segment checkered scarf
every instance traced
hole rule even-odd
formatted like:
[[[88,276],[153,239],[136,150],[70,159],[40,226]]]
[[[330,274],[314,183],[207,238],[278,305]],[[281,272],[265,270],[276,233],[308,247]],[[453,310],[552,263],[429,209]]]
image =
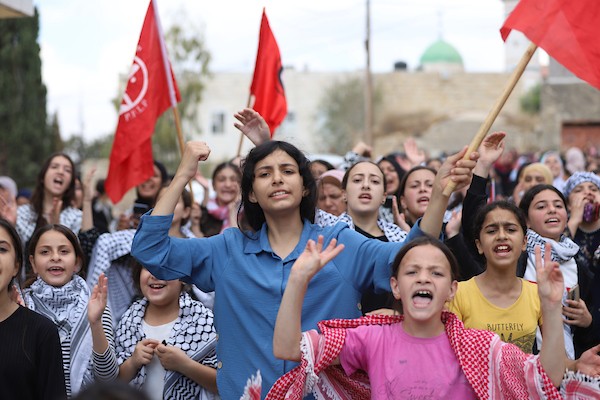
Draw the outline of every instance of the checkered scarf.
[[[24,293],[24,300],[29,309],[33,310],[47,317],[57,326],[60,338],[61,346],[68,349],[70,365],[65,365],[65,374],[71,389],[70,393],[77,393],[84,381],[88,382],[92,351],[92,337],[87,315],[87,307],[90,295],[90,291],[84,279],[75,274],[70,282],[61,287],[55,287],[48,284],[39,277]]]
[[[217,367],[216,352],[216,333],[213,323],[213,314],[199,302],[194,300],[183,291],[179,299],[180,312],[167,341],[167,345],[179,347],[192,359],[213,368]],[[145,337],[142,323],[148,302],[145,297],[132,304],[122,318],[116,333],[116,351],[119,365],[132,356],[137,343]],[[213,398],[214,396],[192,380],[178,372],[166,370],[163,398],[170,399]],[[146,370],[143,365],[132,381],[132,385],[138,388],[142,387],[146,378]]]
[[[472,329],[465,329],[461,321],[453,313],[443,312],[442,317],[450,344],[467,379],[480,399],[561,399],[561,395],[544,371],[539,361],[539,356],[527,355],[511,344],[502,342],[494,332]],[[267,395],[266,400],[283,399],[300,399],[310,392],[318,399],[370,399],[370,390],[367,377],[364,373],[356,373],[349,377],[345,375],[341,366],[330,366],[331,362],[337,358],[343,346],[347,329],[363,325],[400,323],[404,317],[374,315],[352,320],[335,319],[318,323],[321,336],[314,330],[304,333],[301,344],[302,358],[300,365],[281,377],[274,385]]]
[[[559,263],[563,263],[573,258],[579,250],[579,246],[576,244],[569,238],[563,235],[558,243],[551,239],[543,237],[536,232],[528,228],[527,233],[527,245],[526,250],[529,255],[535,254],[535,247],[539,246],[541,250],[541,256],[544,257],[546,243],[550,243],[551,247],[551,259]]]

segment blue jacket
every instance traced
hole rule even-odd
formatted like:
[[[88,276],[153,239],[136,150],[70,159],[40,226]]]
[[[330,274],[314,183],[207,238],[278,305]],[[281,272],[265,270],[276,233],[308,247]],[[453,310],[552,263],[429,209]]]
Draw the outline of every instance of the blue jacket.
[[[292,265],[304,250],[308,240],[323,235],[326,246],[333,237],[346,248],[313,278],[308,287],[302,311],[302,330],[316,329],[318,321],[336,318],[356,318],[362,316],[359,307],[362,292],[371,289],[391,291],[389,283],[392,261],[403,243],[389,243],[368,239],[342,223],[329,227],[321,227],[305,221],[300,240],[295,249],[283,260],[272,251],[268,238],[266,223],[260,232],[243,234],[238,228],[227,229],[222,234],[207,238],[193,239],[180,239],[167,236],[172,216],[154,216],[146,215],[142,218],[132,245],[132,255],[157,278],[167,280],[178,279],[194,284],[204,292],[215,291],[215,326],[218,334],[217,353],[218,360],[217,383],[221,397],[225,399],[239,399],[248,378],[259,369],[263,380],[263,398],[277,378],[293,368],[297,363],[276,359],[273,354],[272,344],[275,321]],[[422,234],[417,224],[410,233],[407,240]]]

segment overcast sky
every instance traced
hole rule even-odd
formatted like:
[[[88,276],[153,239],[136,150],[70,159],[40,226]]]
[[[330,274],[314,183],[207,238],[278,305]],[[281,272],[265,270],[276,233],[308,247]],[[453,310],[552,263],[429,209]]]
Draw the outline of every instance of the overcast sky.
[[[63,138],[82,132],[86,141],[114,132],[118,116],[110,102],[118,93],[118,75],[126,73],[131,65],[149,0],[104,0],[91,2],[78,0],[33,0],[40,13],[40,38],[43,78],[48,90],[48,109],[50,113],[58,112]],[[363,68],[365,61],[364,51],[366,0],[262,0],[158,0],[159,12],[164,31],[175,21],[186,20],[203,33],[212,58],[210,69],[214,72],[228,71],[251,72],[254,66],[262,8],[265,7],[270,24],[279,45],[284,65],[315,71],[347,71]],[[410,69],[416,68],[423,51],[441,36],[457,48],[463,58],[466,70],[471,72],[504,71],[504,47],[498,31],[504,20],[504,6],[502,0],[371,0],[371,16],[372,68],[375,72],[390,71],[395,61],[406,61]]]

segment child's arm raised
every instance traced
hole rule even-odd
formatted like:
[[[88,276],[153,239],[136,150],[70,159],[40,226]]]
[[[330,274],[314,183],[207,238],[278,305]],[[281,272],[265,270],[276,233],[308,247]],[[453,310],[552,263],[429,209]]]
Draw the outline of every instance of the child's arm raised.
[[[109,345],[102,324],[102,316],[105,310],[107,303],[107,278],[103,273],[98,277],[98,282],[93,289],[88,302],[88,319],[92,335],[93,351],[99,354],[104,354],[108,348]]]
[[[423,232],[434,237],[438,237],[440,233],[444,215],[450,197],[443,194],[444,189],[449,181],[455,182],[457,187],[453,190],[459,190],[470,183],[472,175],[472,171],[476,164],[478,156],[476,152],[471,153],[469,161],[463,159],[467,149],[466,145],[459,153],[449,156],[439,169],[436,175],[430,200],[424,215],[420,223],[420,227]]]
[[[337,245],[336,239],[332,239],[327,247],[323,250],[323,237],[319,236],[317,244],[313,240],[309,240],[304,251],[293,264],[276,320],[273,342],[273,350],[275,357],[286,360],[299,361],[301,357],[300,344],[302,332],[301,323],[302,305],[308,285],[314,275],[343,250],[344,244]]]
[[[565,362],[565,347],[563,335],[562,307],[561,303],[564,289],[564,280],[558,263],[551,260],[551,246],[547,242],[545,250],[544,259],[542,263],[541,249],[536,247],[535,252],[538,292],[540,298],[543,322],[542,328],[543,340],[543,345],[540,354],[540,361],[545,371],[552,381],[555,386],[559,386],[562,380],[566,365]]]
[[[160,198],[152,211],[152,215],[168,215],[172,214],[185,187],[191,179],[195,177],[199,162],[207,159],[210,153],[210,149],[206,143],[198,141],[190,141],[185,146],[184,153],[175,175],[165,192]]]

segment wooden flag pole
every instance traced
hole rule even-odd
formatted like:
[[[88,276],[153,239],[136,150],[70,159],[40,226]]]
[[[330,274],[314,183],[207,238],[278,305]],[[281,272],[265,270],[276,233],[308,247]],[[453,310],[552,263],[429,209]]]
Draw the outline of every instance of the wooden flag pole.
[[[537,48],[537,44],[531,43],[521,58],[518,64],[510,77],[508,82],[504,90],[483,122],[474,138],[473,138],[463,159],[468,160],[471,153],[477,150],[483,140],[493,124],[507,100],[523,73],[527,65],[535,52]],[[456,182],[450,181],[446,186],[443,192],[444,196],[450,196],[456,186]]]
[[[184,151],[184,140],[181,125],[180,118],[177,107],[173,105],[172,109],[174,117],[177,133],[178,142],[180,151],[180,156],[183,157]],[[194,197],[193,190],[191,181],[188,181],[188,187],[193,200]]]
[[[241,131],[240,134],[240,138],[236,155],[236,159],[238,157],[240,157],[244,138],[244,135]],[[252,100],[252,94],[250,93],[248,97],[247,104],[246,108],[250,108],[251,98]]]

